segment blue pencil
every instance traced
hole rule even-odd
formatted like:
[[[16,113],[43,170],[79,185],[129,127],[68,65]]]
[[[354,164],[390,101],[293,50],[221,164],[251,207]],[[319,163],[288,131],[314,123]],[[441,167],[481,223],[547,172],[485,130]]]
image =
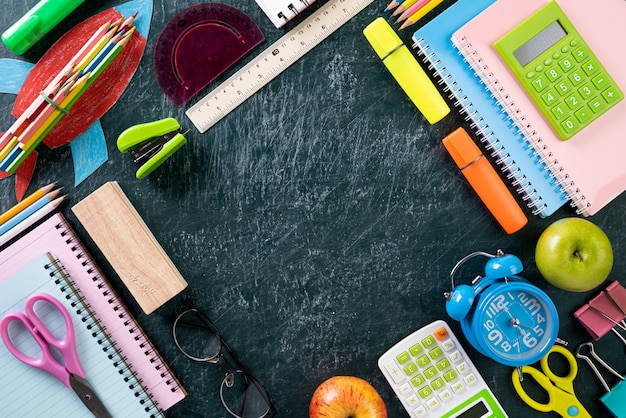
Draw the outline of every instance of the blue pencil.
[[[0,226],[0,237],[7,233],[16,226],[50,202],[58,195],[60,189],[50,192],[43,196],[21,211],[5,223]]]

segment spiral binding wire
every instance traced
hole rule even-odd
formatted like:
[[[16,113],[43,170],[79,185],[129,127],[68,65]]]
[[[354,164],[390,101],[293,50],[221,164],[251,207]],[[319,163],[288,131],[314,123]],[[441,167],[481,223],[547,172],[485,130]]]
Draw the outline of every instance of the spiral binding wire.
[[[443,90],[454,103],[455,107],[460,108],[465,116],[465,120],[475,132],[486,150],[505,174],[535,216],[542,213],[546,210],[546,205],[541,197],[513,160],[487,123],[481,116],[468,97],[452,78],[446,67],[442,65],[440,60],[436,58],[436,54],[426,42],[424,38],[420,38],[414,43],[413,47],[418,49],[429,71],[433,71],[439,79],[439,85],[443,85]],[[493,98],[499,102],[507,104],[502,111],[526,140],[528,151],[551,177],[556,187],[560,187],[567,195],[574,207],[574,202],[578,201],[568,182],[563,180],[559,175],[563,172],[563,168],[558,166],[558,161],[554,159],[541,139],[507,94],[484,64],[481,69],[482,60],[478,58],[471,60],[477,55],[471,48],[471,44],[455,45],[465,61],[473,68],[476,73],[484,76],[479,78],[481,83],[485,86],[485,79],[489,80],[488,90]],[[578,206],[578,213],[584,213],[586,209],[582,206]]]
[[[590,205],[584,196],[562,166],[538,133],[533,127],[531,122],[527,120],[513,99],[499,82],[495,75],[478,55],[471,43],[464,36],[454,41],[454,45],[467,64],[471,67],[488,90],[493,98],[501,104],[503,113],[521,133],[528,147],[529,153],[536,158],[537,163],[541,168],[567,196],[570,201],[570,205],[575,208],[578,214],[586,214]],[[533,213],[541,211],[540,196],[536,196],[536,191],[523,185],[520,192],[527,195],[523,199],[529,201],[529,205],[536,208]],[[507,162],[500,162],[510,171],[513,167],[509,167]]]
[[[76,257],[82,261],[82,265],[100,290],[120,319],[126,318],[123,324],[130,334],[134,334],[134,341],[138,341],[138,346],[144,350],[146,356],[150,356],[149,361],[166,381],[172,392],[182,390],[168,367],[145,335],[136,321],[128,312],[126,308],[94,262],[92,258],[77,238],[70,225],[65,222],[54,225],[60,232]],[[88,323],[87,327],[92,331],[92,335],[109,355],[110,358],[131,389],[135,391],[135,395],[146,411],[151,413],[151,417],[158,417],[163,416],[158,407],[158,403],[143,385],[142,381],[115,343],[105,328],[95,316],[89,306],[67,274],[62,271],[52,271],[51,276],[55,274],[61,276],[55,279],[60,283],[66,282],[62,287],[63,292],[70,298],[76,298],[77,313]]]

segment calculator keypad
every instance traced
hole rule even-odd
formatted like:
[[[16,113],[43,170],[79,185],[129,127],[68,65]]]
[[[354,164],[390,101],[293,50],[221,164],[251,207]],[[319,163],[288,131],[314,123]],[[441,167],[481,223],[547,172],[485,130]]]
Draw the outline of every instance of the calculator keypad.
[[[416,418],[441,416],[480,391],[489,391],[484,382],[445,322],[438,321],[417,331],[397,344],[380,358],[379,365],[411,417]]]
[[[571,35],[544,54],[532,68],[526,72],[523,83],[544,115],[562,139],[569,139],[616,104],[623,99],[623,94],[585,43],[581,40]]]

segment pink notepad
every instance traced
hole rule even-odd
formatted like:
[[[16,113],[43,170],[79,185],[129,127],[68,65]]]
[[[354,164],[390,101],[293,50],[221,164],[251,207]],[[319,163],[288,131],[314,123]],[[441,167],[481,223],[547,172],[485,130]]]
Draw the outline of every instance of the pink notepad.
[[[57,213],[0,253],[0,282],[4,281],[46,252],[52,251],[62,264],[67,272],[115,342],[141,380],[146,390],[156,402],[159,409],[165,410],[184,398],[187,394],[167,365],[124,305],[85,249],[80,240],[62,214]]]
[[[522,129],[528,141],[542,156],[542,161],[537,163],[539,169],[544,161],[552,175],[565,189],[573,205],[582,215],[593,215],[626,189],[626,165],[623,160],[626,153],[626,142],[624,138],[624,116],[626,112],[626,100],[619,103],[568,141],[560,140],[526,93],[493,46],[496,41],[546,4],[548,0],[499,0],[452,35],[454,43],[518,126]],[[624,70],[623,41],[626,37],[626,3],[622,0],[607,0],[600,2],[577,0],[558,0],[557,2],[622,91],[626,91],[626,74]]]

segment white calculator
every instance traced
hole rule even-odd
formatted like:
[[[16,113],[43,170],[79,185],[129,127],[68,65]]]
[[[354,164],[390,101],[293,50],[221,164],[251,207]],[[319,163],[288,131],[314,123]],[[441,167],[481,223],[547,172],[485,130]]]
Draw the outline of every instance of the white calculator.
[[[506,414],[478,371],[445,321],[437,320],[423,327],[400,341],[379,358],[378,366],[392,387],[411,418],[507,418]]]

